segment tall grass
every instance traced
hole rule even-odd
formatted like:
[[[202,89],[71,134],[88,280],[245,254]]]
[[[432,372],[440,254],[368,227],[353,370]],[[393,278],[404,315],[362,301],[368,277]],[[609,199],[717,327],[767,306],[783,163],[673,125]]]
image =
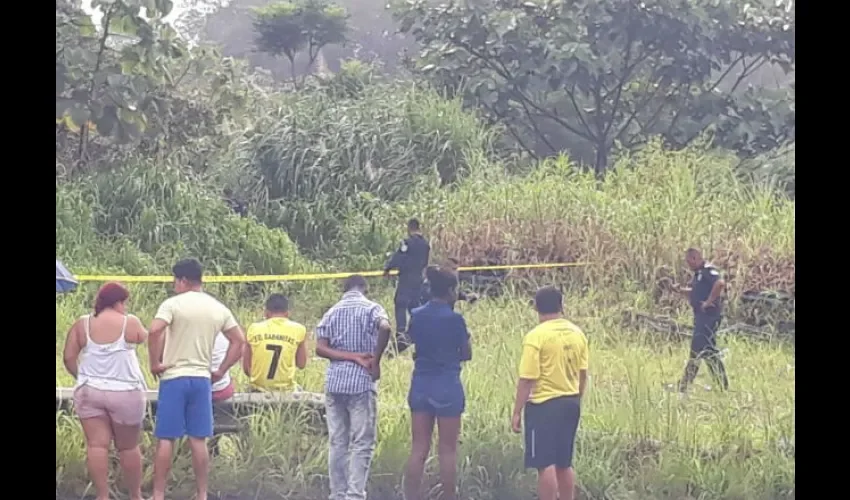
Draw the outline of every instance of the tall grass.
[[[794,436],[794,348],[782,344],[756,343],[733,337],[720,340],[732,352],[727,361],[733,389],[728,395],[704,389],[712,383],[703,369],[690,398],[683,400],[662,390],[662,385],[679,378],[687,351],[686,343],[668,343],[644,331],[624,331],[617,321],[622,310],[644,299],[638,293],[621,296],[621,304],[600,308],[598,293],[568,295],[567,315],[587,332],[591,345],[591,380],[583,411],[576,462],[582,498],[757,499],[794,498]],[[531,498],[534,475],[523,472],[521,439],[508,431],[521,336],[536,323],[525,296],[512,295],[461,307],[474,337],[474,358],[462,372],[468,399],[460,450],[461,498],[490,499]],[[271,413],[253,418],[244,436],[224,439],[222,455],[214,459],[212,476],[215,491],[246,494],[245,498],[326,498],[326,439],[300,426],[296,415]],[[370,487],[374,498],[395,498],[409,447],[409,418],[405,402],[412,362],[406,357],[385,362],[379,393],[379,435]],[[87,487],[82,440],[77,420],[57,417],[57,491],[82,493]],[[312,328],[337,294],[321,286],[294,296],[293,317]],[[61,342],[65,329],[83,308],[80,298],[69,298],[57,304],[57,346]],[[131,308],[147,323],[156,307],[150,284],[136,288]],[[315,359],[297,379],[308,390],[321,392],[325,362]],[[192,489],[189,458],[182,453],[175,464],[175,495],[186,494]],[[241,323],[259,319],[261,302],[234,304]],[[71,385],[57,357],[57,385]],[[377,299],[388,306],[392,300],[389,291],[378,289]],[[147,465],[151,463],[152,444],[147,437],[144,444]],[[233,370],[238,387],[245,388],[245,377]],[[428,470],[435,475],[435,463],[429,462]]]
[[[698,147],[675,152],[663,150],[659,143],[652,143],[640,153],[620,159],[605,180],[599,183],[591,173],[578,170],[565,157],[547,161],[529,176],[506,176],[500,179],[488,173],[473,175],[454,190],[427,190],[405,203],[385,205],[367,214],[352,214],[340,248],[361,250],[355,254],[377,256],[370,265],[378,265],[380,254],[399,239],[405,218],[416,215],[425,223],[436,253],[455,256],[468,265],[478,260],[512,263],[579,261],[590,263],[581,274],[594,286],[619,286],[635,282],[649,289],[660,267],[671,268],[684,280],[683,251],[692,245],[700,248],[731,277],[733,292],[774,289],[793,293],[795,276],[795,203],[775,190],[742,182],[735,173],[733,159]]]
[[[478,149],[447,150],[448,157],[462,161],[466,177],[450,188],[437,189],[434,182],[424,182],[395,200],[358,187],[311,201],[304,197],[302,207],[320,210],[329,202],[338,227],[331,245],[308,260],[283,231],[231,214],[209,182],[177,169],[141,163],[116,173],[57,185],[57,253],[75,272],[164,273],[175,258],[190,254],[202,257],[212,273],[281,273],[312,270],[376,268],[399,239],[404,221],[413,215],[423,220],[436,257],[452,255],[469,264],[481,259],[508,262],[580,260],[590,265],[553,274],[512,273],[505,296],[461,307],[474,337],[474,358],[463,371],[469,407],[463,421],[460,482],[462,498],[505,500],[532,497],[534,477],[522,470],[522,441],[508,430],[521,336],[535,324],[527,287],[554,281],[567,290],[567,315],[587,332],[591,347],[591,384],[584,406],[576,462],[583,499],[770,499],[795,497],[794,418],[795,354],[793,345],[725,337],[720,341],[731,350],[727,361],[733,390],[725,395],[705,388],[712,383],[703,372],[690,398],[681,400],[661,389],[681,375],[688,346],[621,323],[627,309],[685,316],[688,307],[681,301],[665,311],[653,295],[653,282],[660,269],[685,278],[681,257],[687,246],[700,246],[730,274],[732,295],[753,288],[795,291],[794,204],[782,194],[741,183],[728,159],[697,147],[672,153],[653,143],[640,153],[623,159],[602,183],[562,159],[548,161],[526,177],[513,176]],[[326,498],[326,438],[303,427],[296,414],[271,412],[253,417],[244,436],[225,439],[212,473],[214,489],[253,498]],[[372,498],[397,498],[400,476],[409,448],[409,418],[405,403],[412,363],[404,357],[385,362],[379,397],[379,439],[370,485]],[[208,289],[234,308],[243,324],[260,318],[262,297],[272,290],[289,293],[294,303],[293,317],[312,330],[325,308],[339,297],[336,283],[214,286]],[[88,490],[82,437],[77,419],[56,414],[57,493],[81,495]],[[57,297],[57,386],[72,384],[61,364],[61,346],[68,327],[90,305],[95,287],[87,285],[74,295]],[[168,285],[133,285],[130,309],[147,323],[168,290]],[[183,453],[176,460],[173,478],[175,499],[192,490],[189,458]],[[315,360],[298,377],[301,386],[321,392],[325,362]],[[385,282],[374,281],[374,296],[391,310],[391,292]],[[405,180],[412,186],[435,168],[431,163]],[[320,157],[341,169],[342,148]],[[309,164],[290,163],[318,182],[335,183],[309,171]],[[148,436],[144,444],[147,465],[153,453]],[[245,388],[245,377],[233,370],[239,388]],[[280,143],[279,160],[293,157]],[[310,154],[318,152],[308,143],[298,144]],[[349,194],[361,201],[346,205]],[[351,166],[365,158],[354,154]]]
[[[310,250],[331,246],[343,225],[342,217],[348,210],[361,210],[369,204],[364,195],[392,201],[401,199],[424,186],[451,184],[469,173],[471,163],[466,158],[472,152],[487,154],[493,149],[494,132],[482,126],[474,116],[461,110],[461,102],[443,100],[434,92],[411,83],[388,83],[365,85],[350,96],[341,97],[334,91],[335,79],[327,89],[282,95],[270,100],[267,112],[234,141],[233,147],[221,157],[220,177],[248,200],[266,224],[285,228],[303,248]]]

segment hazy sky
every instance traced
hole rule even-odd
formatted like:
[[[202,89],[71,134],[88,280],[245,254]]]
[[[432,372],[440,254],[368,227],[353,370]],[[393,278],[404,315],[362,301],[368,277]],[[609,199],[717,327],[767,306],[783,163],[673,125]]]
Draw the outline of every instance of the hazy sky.
[[[174,6],[171,12],[165,19],[166,21],[170,22],[175,19],[189,7],[196,4],[196,8],[203,8],[204,0],[173,0],[173,4]],[[91,15],[95,24],[99,23],[102,16],[100,9],[92,11],[91,4],[91,0],[82,0],[82,5],[84,10]],[[224,5],[229,3],[227,0],[221,1],[218,2]]]

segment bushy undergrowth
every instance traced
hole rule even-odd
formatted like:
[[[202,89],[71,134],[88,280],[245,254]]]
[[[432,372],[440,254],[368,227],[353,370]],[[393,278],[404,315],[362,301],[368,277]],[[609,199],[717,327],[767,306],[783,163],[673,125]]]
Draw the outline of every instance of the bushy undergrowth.
[[[591,173],[578,170],[565,158],[548,161],[529,176],[494,178],[491,174],[473,175],[454,191],[431,189],[402,204],[383,204],[367,214],[352,214],[339,248],[355,254],[377,256],[367,264],[378,266],[381,252],[401,237],[404,218],[415,215],[425,222],[437,255],[458,257],[465,266],[479,262],[520,263],[553,262],[587,262],[579,274],[594,286],[620,286],[631,282],[650,288],[659,269],[669,267],[685,278],[681,254],[690,246],[700,247],[731,276],[733,294],[749,290],[778,290],[793,293],[795,277],[795,204],[774,190],[745,183],[736,176],[733,160],[698,147],[678,152],[664,151],[656,142],[634,156],[622,158],[601,183]]]
[[[661,391],[661,384],[679,377],[687,347],[619,323],[626,310],[659,311],[651,290],[660,271],[684,277],[683,250],[698,245],[730,275],[732,296],[751,289],[795,292],[794,203],[766,182],[746,183],[729,158],[698,146],[679,152],[665,151],[656,142],[618,163],[602,182],[564,158],[521,169],[493,157],[492,132],[452,103],[414,86],[374,84],[348,87],[343,98],[320,88],[302,93],[251,98],[258,109],[202,178],[175,159],[135,161],[56,185],[56,255],[77,273],[166,274],[177,257],[198,256],[213,274],[280,274],[326,270],[377,270],[400,239],[406,218],[419,217],[432,244],[434,257],[457,256],[464,264],[578,261],[586,265],[552,274],[510,272],[506,296],[463,307],[475,340],[475,358],[463,372],[469,399],[460,460],[462,498],[505,500],[531,496],[533,476],[521,470],[521,442],[506,431],[520,338],[536,321],[527,305],[529,287],[554,281],[568,291],[568,315],[587,331],[592,345],[592,383],[584,413],[577,463],[583,498],[761,499],[794,498],[794,346],[726,338],[734,356],[727,360],[734,390],[726,396],[698,388],[691,400],[680,401]],[[261,414],[250,421],[249,431],[238,440],[226,439],[212,475],[217,490],[247,493],[247,498],[283,497],[305,499],[326,498],[326,438],[307,433],[291,415]],[[380,395],[380,433],[371,485],[373,498],[394,498],[409,445],[409,418],[404,404],[411,365],[406,357],[386,363]],[[215,285],[207,288],[235,309],[244,324],[260,318],[263,295],[275,289],[292,296],[295,318],[313,328],[324,310],[338,298],[337,283],[313,282],[305,284]],[[57,491],[82,493],[87,487],[82,436],[76,419],[57,414]],[[96,286],[89,284],[73,295],[57,297],[57,386],[72,384],[61,365],[61,343],[73,319],[87,310]],[[132,285],[131,310],[148,323],[169,285]],[[298,379],[307,390],[321,391],[324,363],[314,361]],[[221,198],[224,185],[249,202],[252,215],[240,218]],[[175,465],[176,495],[190,487],[188,458],[181,455]],[[391,311],[389,284],[375,280],[374,295]],[[670,314],[685,314],[687,306],[680,300]],[[146,458],[150,464],[150,440],[145,438]]]
[[[203,261],[211,273],[283,274],[314,269],[313,265],[300,256],[298,249],[283,230],[266,227],[254,219],[241,217],[233,213],[216,190],[204,182],[172,167],[142,162],[114,172],[104,173],[67,183],[56,183],[56,228],[57,256],[76,270],[94,268],[130,274],[161,273],[168,270],[176,259],[189,255],[196,256]]]
[[[469,155],[491,153],[494,134],[462,109],[459,102],[446,101],[431,91],[412,84],[382,83],[365,86],[341,97],[335,87],[338,77],[325,87],[270,98],[266,113],[234,141],[234,147],[220,159],[220,175],[226,183],[233,185],[237,194],[250,201],[253,209],[268,225],[285,227],[301,246],[311,250],[331,246],[345,223],[342,218],[348,211],[369,209],[367,194],[383,200],[400,200],[419,189],[450,184],[469,173],[474,164]]]

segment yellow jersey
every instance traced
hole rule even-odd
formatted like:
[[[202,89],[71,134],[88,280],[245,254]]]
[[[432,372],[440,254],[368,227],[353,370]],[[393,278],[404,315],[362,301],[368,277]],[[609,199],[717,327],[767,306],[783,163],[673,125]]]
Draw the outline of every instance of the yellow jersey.
[[[588,348],[586,336],[577,326],[565,319],[561,318],[543,322],[525,336],[519,370],[519,378],[536,381],[528,402],[541,403],[554,398],[579,394],[579,372],[588,369]]]
[[[295,386],[294,379],[296,369],[295,358],[298,346],[306,339],[306,326],[282,317],[275,317],[251,325],[248,329],[246,336],[251,349],[250,383],[252,387],[269,391],[278,391],[285,392],[294,390]]]

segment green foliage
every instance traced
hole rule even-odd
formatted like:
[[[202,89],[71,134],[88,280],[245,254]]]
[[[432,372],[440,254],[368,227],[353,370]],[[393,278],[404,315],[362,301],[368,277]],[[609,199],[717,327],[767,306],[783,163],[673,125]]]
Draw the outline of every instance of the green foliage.
[[[305,51],[308,60],[305,69],[311,69],[322,48],[328,45],[345,43],[347,26],[347,15],[344,9],[324,0],[298,0],[294,2],[280,2],[255,9],[256,17],[254,21],[257,50],[276,56],[284,55],[290,63],[293,83],[297,87],[299,83],[296,77],[296,55]]]
[[[309,269],[309,263],[302,259],[294,243],[280,230],[266,228],[254,220],[234,215],[221,198],[200,179],[187,177],[174,169],[145,163],[125,167],[121,172],[100,174],[57,185],[57,254],[70,265],[81,266],[106,265],[120,268],[125,272],[164,272],[176,259],[190,255],[200,258],[213,273],[281,274]]]
[[[747,181],[757,184],[764,185],[786,192],[793,198],[795,194],[795,172],[796,152],[795,143],[791,142],[773,151],[764,153],[754,158],[743,161],[737,170]]]
[[[353,59],[343,61],[339,71],[329,78],[327,78],[321,83],[329,96],[341,98],[352,98],[361,96],[366,88],[381,81],[378,74],[376,65]]]
[[[761,0],[747,3],[734,0],[648,0],[644,2],[617,0],[538,1],[492,0],[435,4],[425,0],[409,0],[395,5],[402,32],[412,34],[421,45],[418,69],[451,91],[462,91],[468,103],[476,105],[492,119],[505,124],[517,142],[532,153],[554,154],[570,143],[592,150],[594,167],[600,173],[609,165],[609,153],[618,143],[629,150],[645,143],[651,136],[661,135],[675,147],[689,144],[724,116],[742,117],[746,124],[731,122],[724,132],[729,134],[743,128],[744,135],[724,139],[743,153],[758,152],[774,147],[793,134],[793,110],[761,102],[747,104],[754,112],[744,111],[738,92],[743,81],[765,64],[775,64],[790,72],[795,66],[795,10],[792,1]],[[744,98],[755,99],[753,92]]]
[[[776,285],[775,275],[794,276],[794,204],[768,186],[754,189],[734,175],[732,159],[695,145],[673,153],[653,141],[638,154],[622,156],[602,182],[561,158],[544,161],[528,176],[503,176],[473,153],[471,172],[449,190],[427,185],[393,203],[365,195],[363,205],[339,217],[340,237],[334,241],[335,261],[317,266],[321,270],[377,270],[389,245],[397,244],[406,218],[416,214],[423,222],[437,258],[453,254],[466,263],[483,254],[510,262],[547,261],[569,256],[592,264],[551,274],[539,271],[510,273],[505,297],[458,305],[474,335],[476,357],[462,371],[471,410],[464,419],[463,444],[459,449],[459,498],[494,500],[534,497],[535,475],[522,470],[522,439],[505,439],[522,336],[539,320],[528,305],[528,287],[555,282],[566,290],[566,313],[592,338],[592,365],[577,453],[580,496],[590,499],[627,498],[727,500],[794,500],[794,350],[779,342],[757,342],[726,334],[721,341],[732,353],[725,360],[737,390],[724,393],[703,390],[710,381],[705,369],[687,399],[663,391],[661,386],[680,377],[688,341],[668,341],[648,331],[621,324],[621,317],[636,310],[664,314],[685,324],[691,321],[686,299],[669,308],[658,308],[648,293],[656,265],[683,271],[682,250],[691,245],[702,246],[728,272],[732,296],[754,284]],[[75,271],[164,273],[178,252],[200,252],[211,273],[253,271],[241,254],[259,253],[255,260],[265,263],[288,258],[292,244],[251,220],[231,216],[208,183],[170,169],[142,164],[129,166],[122,175],[104,173],[57,187],[57,254]],[[211,485],[220,495],[313,499],[327,498],[326,484],[313,479],[327,472],[327,437],[308,434],[297,415],[269,410],[245,421],[246,432],[221,439],[221,453],[212,464]],[[405,357],[385,362],[381,388],[380,445],[376,450],[369,495],[376,497],[397,487],[405,457],[410,453],[409,410],[405,403],[412,364]],[[272,291],[286,291],[293,303],[292,317],[312,330],[328,306],[339,298],[338,282],[311,282],[299,288],[278,283],[257,286],[254,295],[236,294],[237,285],[207,287],[232,308],[242,324],[261,319],[263,298]],[[78,419],[57,417],[57,490],[80,498],[90,486],[85,467],[85,443]],[[60,345],[70,324],[90,307],[95,286],[87,283],[76,293],[56,299],[57,386],[74,383],[62,366]],[[133,285],[129,311],[149,322],[169,285]],[[296,375],[300,387],[321,393],[327,363],[317,359]],[[376,277],[369,296],[388,306],[392,300],[389,282]],[[191,477],[191,462],[187,450],[175,455],[174,477]],[[189,497],[195,483],[175,480],[169,498]],[[304,198],[302,206],[319,217],[330,196],[312,204]],[[237,368],[231,372],[238,391],[247,390],[246,377]],[[423,107],[437,103],[426,93],[415,97]],[[149,464],[152,446],[145,440],[142,446]],[[368,91],[358,102],[376,104]],[[349,107],[349,115],[363,118],[365,112]],[[143,368],[147,366],[146,349],[139,349]],[[789,269],[775,266],[791,260]],[[275,272],[266,266],[253,272]]]
[[[237,128],[247,104],[247,94],[241,63],[230,58],[223,58],[216,49],[203,45],[187,48],[170,27],[161,20],[162,12],[148,21],[141,17],[140,2],[99,3],[103,20],[99,32],[94,32],[90,17],[67,3],[57,3],[57,176],[70,176],[91,171],[113,168],[137,155],[159,158],[181,153],[184,164],[203,170],[211,153],[226,144],[226,133],[231,128]],[[69,64],[75,60],[86,64],[75,66]],[[124,10],[134,15],[119,16]],[[109,128],[113,135],[103,134]],[[159,11],[149,10],[149,16]]]
[[[264,105],[270,111],[235,141],[234,149],[220,158],[219,175],[234,188],[234,193],[250,201],[254,211],[270,226],[284,228],[305,249],[312,251],[326,250],[345,223],[341,217],[352,210],[367,210],[376,203],[402,199],[423,185],[450,185],[468,173],[478,162],[477,158],[492,151],[493,132],[482,127],[475,117],[463,111],[458,102],[445,101],[431,91],[400,83],[366,86],[353,98],[336,97],[325,88],[282,95]]]
[[[167,70],[167,61],[184,56],[185,49],[175,31],[161,19],[172,10],[172,0],[93,0],[92,7],[99,10],[103,15],[99,29],[94,24],[91,17],[65,3],[57,3],[56,16],[56,119],[72,130],[81,130],[80,157],[84,153],[89,123],[93,123],[99,135],[121,143],[131,142],[139,138],[147,126],[149,115],[157,112],[162,104],[155,94],[156,88],[170,81],[171,77]],[[143,8],[147,18],[141,17]]]

